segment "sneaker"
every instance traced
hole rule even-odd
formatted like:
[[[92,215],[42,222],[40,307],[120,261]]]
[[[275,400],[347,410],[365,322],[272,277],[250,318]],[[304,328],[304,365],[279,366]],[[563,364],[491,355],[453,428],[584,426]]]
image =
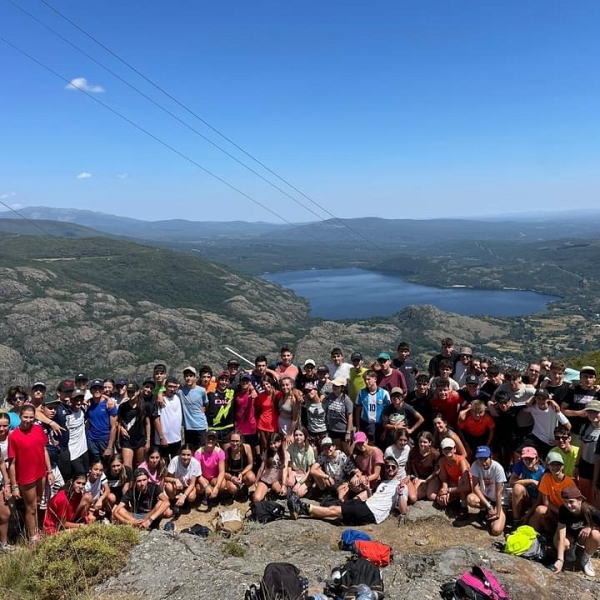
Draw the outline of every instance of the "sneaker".
[[[581,564],[582,569],[585,575],[589,577],[595,577],[595,571],[589,557],[582,559]]]
[[[571,544],[568,550],[565,554],[565,560],[568,562],[574,562],[576,559],[576,555],[577,551],[576,546],[575,544]]]
[[[200,501],[200,504],[203,506],[208,507],[208,498],[205,496],[203,496]]]
[[[299,497],[294,493],[292,492],[287,495],[287,506],[290,514],[290,518],[294,520],[298,519],[301,514],[307,514],[306,508],[301,501]]]
[[[0,553],[9,554],[13,552],[15,547],[7,543],[0,543]]]

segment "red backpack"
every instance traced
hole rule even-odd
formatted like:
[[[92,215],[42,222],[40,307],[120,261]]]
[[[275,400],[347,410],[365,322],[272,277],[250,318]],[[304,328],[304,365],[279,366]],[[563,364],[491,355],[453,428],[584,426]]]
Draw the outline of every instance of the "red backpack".
[[[353,553],[359,557],[367,560],[378,567],[386,567],[392,562],[392,548],[388,545],[375,541],[370,541],[356,540],[353,545]]]

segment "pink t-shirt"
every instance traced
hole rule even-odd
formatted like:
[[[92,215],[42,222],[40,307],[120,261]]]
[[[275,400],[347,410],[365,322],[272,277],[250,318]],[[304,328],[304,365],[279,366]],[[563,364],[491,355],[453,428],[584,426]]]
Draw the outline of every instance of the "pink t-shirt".
[[[217,446],[212,452],[208,453],[202,448],[196,452],[194,456],[201,464],[202,474],[206,479],[210,480],[218,477],[219,471],[219,461],[225,461],[225,452]]]

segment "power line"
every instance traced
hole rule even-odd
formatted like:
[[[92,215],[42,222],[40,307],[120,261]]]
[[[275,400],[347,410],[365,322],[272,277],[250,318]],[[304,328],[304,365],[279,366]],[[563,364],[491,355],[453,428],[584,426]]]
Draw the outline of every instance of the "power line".
[[[171,100],[241,152],[314,205],[340,224],[378,250],[382,249],[379,245],[330,211],[307,195],[239,145],[184,104],[175,97],[144,74],[95,37],[65,15],[46,0],[40,0],[40,2],[114,57],[144,80]],[[235,160],[256,174],[262,179],[280,191],[281,189],[262,177],[252,169],[232,156]],[[282,192],[314,215],[314,211],[287,193]],[[211,141],[211,143],[230,156],[231,155]],[[317,215],[320,220],[322,217]],[[12,0],[8,0],[13,4]]]
[[[143,127],[85,90],[78,87],[76,89],[143,133],[185,160],[197,167],[209,175],[252,202],[283,221],[295,229],[299,230],[305,235],[318,242],[319,240],[287,219],[216,174],[209,170],[193,159],[180,151]],[[69,80],[27,52],[1,36],[0,41],[1,41],[16,51],[64,82],[70,84]]]
[[[181,119],[175,114],[167,108],[159,103],[88,53],[21,6],[12,0],[6,0],[12,5],[19,10],[60,39],[106,71],[154,105],[176,120],[181,124],[199,136],[233,160],[251,172],[265,182],[310,212],[321,221],[322,216],[300,201],[280,187],[270,181],[257,171],[217,144],[192,126]]]

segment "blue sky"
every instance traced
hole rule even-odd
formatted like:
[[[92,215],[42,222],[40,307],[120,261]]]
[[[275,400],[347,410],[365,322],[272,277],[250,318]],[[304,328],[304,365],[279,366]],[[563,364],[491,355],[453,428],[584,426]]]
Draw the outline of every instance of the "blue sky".
[[[600,3],[596,2],[355,1],[301,2],[139,2],[47,0],[53,6],[336,217],[382,216],[392,218],[418,218],[597,208],[600,188]],[[151,220],[169,218],[278,221],[276,217],[139,131],[81,93],[0,41],[0,200],[15,206],[47,206],[81,208]],[[93,96],[289,221],[313,221],[316,216],[250,173],[4,0],[0,0],[0,35],[69,80],[84,78]],[[272,181],[282,184],[58,16],[39,0],[12,0]],[[329,215],[288,187],[287,192],[325,218]]]

